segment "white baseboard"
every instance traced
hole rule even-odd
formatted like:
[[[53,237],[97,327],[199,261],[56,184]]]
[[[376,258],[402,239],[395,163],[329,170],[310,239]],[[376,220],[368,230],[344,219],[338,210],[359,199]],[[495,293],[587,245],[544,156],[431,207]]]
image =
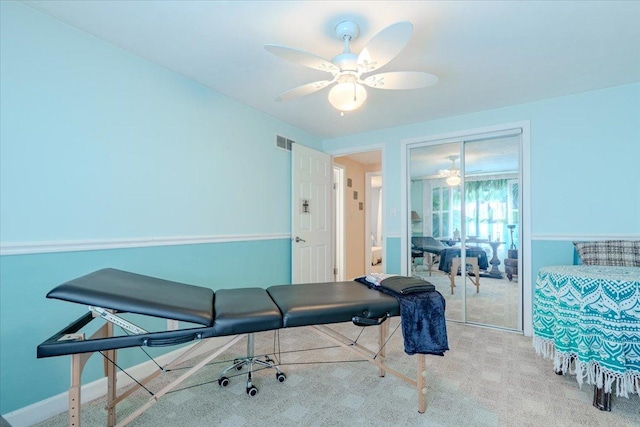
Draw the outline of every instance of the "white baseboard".
[[[12,427],[28,427],[62,413],[68,411],[68,392],[64,392],[57,395],[2,415]],[[82,404],[86,403],[106,395],[107,381],[106,377],[81,386],[81,400]],[[213,351],[228,342],[230,337],[209,338],[207,342],[190,355],[189,359]],[[151,360],[127,369],[127,372],[135,378],[143,378],[151,374],[158,369],[155,363]],[[158,357],[154,360],[162,367],[175,359],[195,344],[191,344]],[[134,382],[122,372],[118,372],[117,378],[118,388],[128,386]]]

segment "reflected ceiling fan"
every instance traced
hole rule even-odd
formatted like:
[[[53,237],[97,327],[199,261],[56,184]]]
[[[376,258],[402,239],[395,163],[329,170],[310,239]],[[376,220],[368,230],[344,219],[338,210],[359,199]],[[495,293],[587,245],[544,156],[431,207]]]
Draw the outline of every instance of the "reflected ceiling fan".
[[[455,186],[459,185],[461,181],[460,174],[460,169],[456,167],[455,161],[456,162],[460,156],[454,155],[448,157],[452,162],[452,166],[448,169],[438,170],[438,176],[441,178],[445,178],[445,182],[450,186]]]
[[[306,84],[287,91],[277,97],[276,101],[285,101],[316,92],[332,85],[328,98],[333,107],[342,112],[355,110],[362,106],[368,96],[364,86],[379,89],[402,90],[423,88],[438,83],[438,77],[424,72],[408,71],[387,72],[365,75],[379,69],[388,63],[402,51],[410,39],[413,31],[413,26],[410,22],[404,21],[393,24],[383,29],[370,40],[359,54],[351,53],[349,42],[359,36],[359,26],[354,21],[342,21],[336,27],[336,36],[344,41],[344,51],[330,61],[310,53],[288,47],[272,44],[264,45],[267,51],[283,59],[311,68],[331,73],[331,78]]]
[[[461,181],[461,170],[456,165],[456,161],[460,160],[458,155],[452,155],[447,157],[452,163],[451,167],[447,169],[443,169],[437,170],[436,174],[429,177],[431,179],[444,179],[448,186],[456,186],[460,185]],[[477,176],[478,174],[482,173],[482,170],[466,170],[465,175],[466,177],[473,175]]]

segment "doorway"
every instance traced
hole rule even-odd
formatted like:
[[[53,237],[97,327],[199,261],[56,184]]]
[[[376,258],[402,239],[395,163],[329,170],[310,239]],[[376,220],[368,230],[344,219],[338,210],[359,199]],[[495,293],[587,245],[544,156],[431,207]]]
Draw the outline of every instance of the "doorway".
[[[335,276],[337,280],[344,280],[364,275],[374,271],[384,272],[384,233],[382,185],[383,176],[382,169],[382,150],[343,153],[333,156],[334,174],[339,179],[334,181],[334,220],[336,264]],[[339,177],[342,173],[341,183]]]
[[[365,174],[365,197],[366,203],[365,226],[366,233],[365,240],[365,253],[371,254],[369,259],[365,259],[365,271],[367,275],[372,272],[379,273],[383,273],[382,261],[383,243],[384,243],[382,230],[383,226],[382,210],[383,181],[381,172],[369,172]]]
[[[446,138],[407,144],[408,170],[407,209],[414,221],[407,225],[407,269],[434,284],[447,301],[447,319],[457,321],[523,332],[523,315],[528,282],[523,277],[523,225],[528,219],[521,208],[523,199],[522,172],[523,141],[521,127],[499,132],[463,135],[459,138]]]

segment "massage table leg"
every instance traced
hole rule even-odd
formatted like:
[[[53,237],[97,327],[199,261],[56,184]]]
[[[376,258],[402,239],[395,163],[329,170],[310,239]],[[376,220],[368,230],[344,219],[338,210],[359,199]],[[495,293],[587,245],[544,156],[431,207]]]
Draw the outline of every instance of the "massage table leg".
[[[80,415],[81,411],[81,389],[82,383],[81,378],[84,367],[93,353],[80,353],[71,355],[71,383],[68,395],[69,402],[68,419],[69,427],[79,427],[81,423]],[[89,339],[105,338],[113,335],[113,325],[108,324],[103,324]],[[115,366],[113,371],[107,370],[107,365],[105,364],[105,374],[108,378],[108,384],[111,385],[111,381],[109,375],[115,376]],[[109,390],[107,399],[111,400],[111,393]],[[113,422],[107,426],[112,427],[115,422],[115,415]],[[77,334],[83,338],[84,340],[84,334]],[[115,359],[115,350],[110,350],[114,355]],[[109,401],[109,406],[112,404]],[[115,379],[113,383],[115,386]]]
[[[426,410],[426,394],[425,379],[426,375],[425,354],[417,354],[417,380],[414,380],[394,369],[387,366],[380,360],[378,360],[380,353],[375,353],[332,329],[325,326],[309,326],[313,331],[335,342],[344,348],[353,351],[361,356],[363,356],[372,364],[379,367],[381,371],[387,372],[395,376],[415,388],[418,393],[418,412],[423,414]]]
[[[109,427],[115,425],[116,416],[115,413],[115,402],[117,395],[117,387],[116,382],[117,378],[117,374],[115,365],[105,360],[107,379],[108,384],[107,387],[107,422]],[[110,350],[106,352],[107,357],[115,362],[116,362],[116,350]]]
[[[426,384],[426,359],[424,354],[417,354],[417,376],[416,387],[418,391],[418,412],[423,414],[426,410],[426,391],[427,393]],[[391,322],[387,318],[379,327],[379,341],[378,345],[379,351],[379,357],[380,363],[384,365],[386,353],[386,346],[385,346],[388,335],[389,323]],[[385,370],[381,366],[379,377],[385,377]]]
[[[103,358],[105,374],[107,378],[107,422],[109,427],[115,425],[116,418],[115,409],[115,401],[117,397],[117,374],[115,365],[117,362],[116,358],[117,354],[116,350],[105,350],[106,358]],[[113,336],[113,324],[109,322],[105,325],[107,329],[107,336]]]
[[[73,354],[71,358],[71,384],[68,395],[69,402],[68,419],[68,423],[69,427],[80,427],[80,421],[81,391],[81,375],[84,364],[82,359],[85,354]],[[84,361],[86,364],[86,359]]]
[[[455,277],[457,276],[457,272],[460,265],[461,261],[459,257],[456,257],[452,259],[449,274],[450,279],[451,295],[455,294],[454,293],[455,281]]]
[[[476,287],[476,293],[479,293],[480,281],[480,277],[478,259],[474,257],[472,257],[467,259],[467,263],[471,265],[473,267],[473,271],[475,276],[475,281],[472,279]]]
[[[426,395],[427,391],[426,384],[426,359],[424,354],[417,354],[417,377],[416,386],[418,393],[418,412],[423,414],[426,410]]]
[[[379,358],[381,363],[384,364],[385,360],[386,353],[386,349],[385,342],[388,335],[388,331],[389,321],[387,318],[379,327],[379,342],[378,346],[380,350],[379,351]],[[385,376],[385,370],[380,367],[379,374],[380,378]]]
[[[450,278],[451,294],[454,294],[455,281],[461,262],[461,257],[456,257],[452,259],[451,268],[449,274]],[[466,258],[466,263],[472,266],[475,277],[475,280],[472,279],[472,281],[476,287],[476,293],[479,293],[480,281],[480,277],[478,259],[474,257]],[[466,277],[466,266],[465,268],[464,275],[461,271],[462,277]]]
[[[427,263],[428,261],[428,268],[429,276],[432,276],[432,269],[436,262],[439,256],[439,255],[434,254],[425,252],[425,254],[428,258]]]

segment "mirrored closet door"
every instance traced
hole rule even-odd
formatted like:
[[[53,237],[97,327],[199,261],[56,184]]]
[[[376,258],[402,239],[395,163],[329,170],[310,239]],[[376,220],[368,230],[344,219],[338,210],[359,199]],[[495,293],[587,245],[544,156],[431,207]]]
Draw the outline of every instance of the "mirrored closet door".
[[[520,174],[520,135],[516,134],[490,138],[470,138],[465,140],[445,143],[415,144],[409,147],[409,209],[411,220],[409,241],[410,267],[412,274],[432,282],[447,300],[447,319],[456,321],[486,325],[521,331],[522,294],[518,279],[520,204],[519,184]]]

